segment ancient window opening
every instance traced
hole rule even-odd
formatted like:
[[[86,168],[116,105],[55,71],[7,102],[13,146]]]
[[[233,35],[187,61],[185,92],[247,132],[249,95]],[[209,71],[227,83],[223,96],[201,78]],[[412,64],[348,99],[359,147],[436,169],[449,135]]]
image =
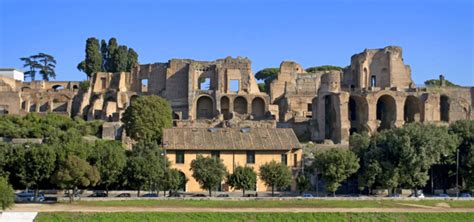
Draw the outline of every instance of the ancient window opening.
[[[255,119],[261,119],[264,117],[265,111],[265,103],[263,99],[259,97],[256,97],[252,102],[252,114]]]
[[[285,154],[281,154],[281,163],[285,165],[285,167],[288,163],[287,159],[288,157],[286,153]]]
[[[232,92],[237,93],[239,90],[240,85],[239,80],[233,79],[231,79],[229,83],[229,91]]]
[[[356,103],[354,99],[352,98],[350,98],[349,101],[349,110],[348,115],[349,113],[349,119],[350,121],[354,121],[357,120],[357,116]]]
[[[31,90],[31,88],[27,87],[22,87],[21,90],[23,92],[27,92]]]
[[[384,95],[379,98],[377,102],[377,107],[376,116],[378,121],[379,119],[380,123],[380,124],[378,128],[378,131],[382,131],[381,130],[394,128],[396,119],[396,103],[394,98],[388,95]]]
[[[448,96],[442,95],[440,98],[440,117],[441,121],[448,122],[449,122],[449,117],[450,105],[450,101]]]
[[[79,86],[78,88],[78,85],[73,85],[73,90],[78,90]]]
[[[65,88],[61,85],[56,85],[51,88],[55,91],[65,90],[63,89]]]
[[[308,112],[312,112],[313,111],[312,108],[312,103],[308,103],[307,106],[307,110]]]
[[[21,105],[22,110],[23,110],[27,111],[27,101],[23,101]]]
[[[255,151],[247,151],[247,155],[245,156],[247,156],[246,161],[247,164],[255,164]]]
[[[49,108],[49,104],[47,102],[43,103],[40,107],[40,110],[38,111],[43,112],[47,112]]]
[[[333,98],[333,97],[328,95],[324,97],[325,111],[325,139],[335,140],[334,139],[336,128],[337,120],[335,106],[335,102]]]
[[[53,101],[53,112],[67,112],[67,108],[68,104],[67,102]]]
[[[371,87],[376,87],[376,76],[371,76]]]
[[[404,119],[405,123],[415,122],[416,121],[420,121],[420,113],[421,109],[420,108],[421,104],[419,100],[419,99],[414,96],[408,96],[405,101],[404,108]]]
[[[199,81],[199,89],[202,90],[210,90],[211,84],[211,80],[208,76],[207,78],[200,78]]]
[[[36,108],[37,104],[33,103],[30,107],[29,112],[36,112]]]
[[[293,158],[294,167],[298,167],[298,161],[297,157],[298,157],[296,153],[295,155],[294,153]]]
[[[221,113],[223,114],[224,120],[226,120],[230,119],[230,102],[228,97],[225,96],[221,98]]]
[[[100,80],[101,84],[101,88],[102,90],[106,89],[106,78],[105,77],[101,77]]]
[[[8,107],[6,106],[2,106],[4,105],[0,106],[0,115],[4,115],[8,114]]]
[[[213,116],[213,103],[211,98],[207,96],[201,96],[197,101],[197,119],[211,119]]]
[[[247,114],[247,100],[245,98],[238,96],[234,101],[234,112],[241,114]]]
[[[351,96],[349,97],[348,108],[348,119],[350,123],[350,133],[366,131],[366,127],[365,126],[368,120],[368,104],[365,98],[360,96]]]
[[[148,79],[142,79],[141,82],[141,92],[144,93],[148,92]]]
[[[184,151],[182,150],[177,150],[175,153],[175,160],[176,164],[184,164],[185,160],[185,158]]]

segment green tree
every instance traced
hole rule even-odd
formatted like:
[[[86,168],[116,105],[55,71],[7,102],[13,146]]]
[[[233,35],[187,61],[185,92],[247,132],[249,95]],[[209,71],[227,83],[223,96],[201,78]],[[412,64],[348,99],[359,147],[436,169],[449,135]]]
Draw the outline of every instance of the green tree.
[[[162,182],[163,191],[165,191],[169,190],[170,191],[170,195],[178,190],[182,187],[184,187],[185,184],[187,180],[185,176],[177,169],[172,168],[174,169],[167,169],[165,172]]]
[[[305,70],[306,72],[311,73],[318,71],[329,71],[333,70],[342,71],[343,68],[338,66],[326,65],[322,65],[324,66],[320,66],[310,67]]]
[[[304,174],[300,173],[296,178],[296,185],[297,189],[299,192],[301,194],[306,191],[310,189],[311,185],[310,181],[308,180]]]
[[[209,196],[212,196],[212,190],[216,190],[224,178],[227,172],[227,170],[221,159],[209,157],[203,157],[202,155],[198,155],[198,157],[192,161],[190,169],[193,173],[192,175],[196,181],[200,184],[201,188],[205,189],[209,191]]]
[[[128,62],[128,49],[126,46],[120,45],[114,53],[112,57],[112,60],[115,66],[116,70],[113,71],[117,72],[125,72],[130,70],[127,70]]]
[[[100,52],[99,43],[98,39],[94,38],[88,38],[86,42],[86,48],[85,65],[84,70],[89,80],[89,78],[91,78],[93,73],[99,72],[103,69],[101,69],[102,65],[102,57]]]
[[[138,55],[134,50],[133,48],[129,48],[128,50],[127,59],[127,64],[126,71],[131,71],[134,66],[138,65]]]
[[[172,110],[168,102],[164,99],[158,96],[153,95],[151,96],[143,96],[138,98],[128,107],[124,113],[122,120],[125,129],[128,136],[135,140],[160,141],[163,128],[168,128],[172,127]]]
[[[95,143],[94,149],[95,151],[91,159],[92,159],[91,163],[95,165],[99,171],[101,180],[99,184],[104,185],[108,195],[109,186],[114,183],[118,182],[118,177],[121,175],[122,171],[125,166],[126,162],[126,158],[125,154],[124,149],[120,141],[100,141],[100,140]]]
[[[335,196],[335,192],[340,185],[341,182],[346,179],[353,174],[359,169],[359,161],[356,155],[352,151],[343,149],[335,148],[316,153],[314,162],[316,167],[321,173],[322,177],[325,181],[327,190],[333,193],[333,196]]]
[[[56,65],[56,61],[54,57],[51,55],[44,53],[40,53],[38,54],[33,56],[38,62],[38,66],[40,70],[40,74],[42,75],[43,80],[49,81],[51,77],[53,80],[56,76],[55,69]]]
[[[257,179],[257,175],[252,167],[244,166],[237,166],[234,171],[233,173],[228,176],[228,184],[235,189],[239,189],[243,191],[243,196],[245,196],[245,191],[248,190],[254,190],[256,185]]]
[[[19,59],[24,62],[23,68],[24,67],[29,69],[29,70],[24,72],[25,76],[25,80],[28,76],[33,82],[35,79],[35,78],[37,71],[40,67],[39,63],[33,58],[29,57],[23,57]]]
[[[264,87],[260,87],[267,90],[267,91],[264,92],[269,92],[270,88],[270,83],[275,79],[276,79],[279,72],[279,68],[266,68],[259,71],[255,74],[256,79],[264,81]]]
[[[3,177],[0,177],[0,201],[1,207],[3,211],[12,206],[13,207],[15,194],[13,189],[11,185],[9,184],[7,179]]]
[[[272,196],[274,196],[275,187],[276,188],[281,188],[288,187],[291,183],[292,175],[290,170],[286,165],[281,163],[277,163],[276,161],[272,160],[272,161],[264,164],[260,166],[259,173],[260,178],[263,180],[266,185],[271,187],[272,191]]]
[[[137,190],[137,196],[140,196],[140,191],[142,190],[143,186],[147,181],[147,173],[146,165],[147,161],[144,156],[132,155],[128,157],[124,171],[124,175],[126,176],[126,184],[132,188]]]
[[[117,65],[113,59],[112,59],[118,47],[118,44],[117,39],[112,37],[112,38],[109,39],[107,53],[107,58],[106,67],[108,72],[116,72],[117,70]]]
[[[76,192],[78,186],[82,186],[86,187],[91,186],[95,186],[100,180],[100,175],[96,167],[91,165],[85,160],[78,157],[74,155],[69,155],[66,160],[61,163],[58,170],[54,174],[52,178],[52,182],[58,186],[65,189],[72,190],[69,193],[70,202],[74,201],[74,195]]]
[[[466,184],[461,188],[468,189],[474,191],[474,120],[462,120],[454,122],[449,126],[449,132],[459,137],[460,142],[457,148],[459,151],[459,170],[461,185]],[[453,152],[452,159],[454,160],[450,161],[455,164],[456,152]]]
[[[107,54],[108,52],[108,48],[106,40],[103,39],[101,40],[100,49],[102,59],[102,63],[101,68],[102,72],[107,72],[107,62],[108,58]]]
[[[56,158],[56,154],[54,150],[50,146],[42,144],[25,144],[24,162],[28,164],[23,165],[19,174],[21,178],[21,182],[28,188],[34,186],[35,188],[35,201],[38,194],[39,184],[43,181],[49,179],[54,170]]]

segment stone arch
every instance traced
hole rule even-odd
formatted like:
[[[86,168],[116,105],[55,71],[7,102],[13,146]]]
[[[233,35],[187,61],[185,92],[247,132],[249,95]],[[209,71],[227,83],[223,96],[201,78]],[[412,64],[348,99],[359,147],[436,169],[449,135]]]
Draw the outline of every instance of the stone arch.
[[[385,129],[389,129],[394,128],[397,114],[396,113],[396,102],[394,98],[392,96],[388,95],[382,95],[382,96],[378,98],[376,108],[376,117],[380,122],[379,126],[377,130],[380,131]]]
[[[53,88],[52,89],[55,91],[63,90],[66,88],[62,85],[55,85],[51,87]]]
[[[445,122],[449,122],[450,103],[450,99],[449,97],[445,95],[441,95],[440,98],[440,120]]]
[[[179,171],[179,174],[181,178],[182,183],[179,188],[178,191],[186,192],[186,187],[187,179],[185,174],[181,171]]]
[[[324,117],[325,126],[324,131],[325,129],[325,135],[324,139],[329,139],[334,141],[335,143],[337,132],[337,116],[336,103],[335,99],[333,95],[328,95],[324,96],[324,107],[325,119]]]
[[[211,97],[207,96],[203,96],[199,97],[196,103],[196,118],[199,119],[211,119],[213,116],[213,101]]]
[[[257,97],[253,99],[252,104],[252,114],[255,119],[261,119],[264,117],[265,111],[265,102],[262,98],[258,97]]]
[[[366,130],[365,126],[368,120],[368,103],[365,97],[352,95],[349,97],[348,108],[348,117],[350,124],[350,134],[355,133],[360,133]]]
[[[228,97],[227,96],[223,96],[220,101],[221,109],[221,113],[222,113],[225,120],[231,119],[230,118],[230,101]]]
[[[405,123],[417,122],[421,121],[421,104],[420,99],[414,96],[411,95],[406,97],[404,107],[404,119]]]
[[[234,100],[234,112],[241,114],[247,114],[247,101],[244,97],[240,96]]]
[[[73,90],[78,90],[79,88],[80,87],[76,84],[75,84],[72,86]]]

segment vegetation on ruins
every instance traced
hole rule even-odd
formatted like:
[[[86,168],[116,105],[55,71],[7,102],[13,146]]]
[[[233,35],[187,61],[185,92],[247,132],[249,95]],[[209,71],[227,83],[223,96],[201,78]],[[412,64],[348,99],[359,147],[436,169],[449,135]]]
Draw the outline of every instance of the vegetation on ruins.
[[[237,166],[234,170],[234,172],[228,176],[228,184],[235,189],[239,189],[243,191],[243,196],[245,196],[245,191],[248,190],[253,190],[256,188],[257,176],[257,175],[253,168],[248,166]]]
[[[259,175],[262,180],[267,186],[271,187],[272,191],[272,196],[274,196],[275,187],[276,188],[284,188],[288,187],[291,183],[292,176],[291,173],[290,169],[285,164],[279,163],[274,160],[260,166],[259,173]]]
[[[133,139],[139,141],[143,140],[148,141],[161,141],[162,129],[172,127],[172,110],[168,101],[158,96],[153,95],[151,96],[143,96],[138,98],[133,101],[123,114],[122,121],[127,134],[129,136]]]
[[[38,54],[27,57],[23,57],[19,59],[24,62],[24,63],[23,67],[28,68],[28,71],[24,72],[25,76],[25,80],[28,76],[33,82],[35,80],[36,72],[37,74],[38,70],[41,75],[43,80],[49,81],[51,77],[53,80],[56,76],[55,69],[56,65],[56,61],[54,57],[51,55],[44,53],[38,53]]]
[[[343,69],[342,67],[329,65],[325,65],[321,66],[318,66],[310,67],[304,70],[309,73],[310,73],[318,71],[329,71],[333,70],[342,71]]]
[[[72,202],[79,186],[83,186],[85,187],[90,186],[95,186],[99,182],[100,178],[99,172],[95,166],[91,166],[87,161],[79,157],[74,155],[70,155],[65,161],[61,162],[58,169],[52,177],[52,181],[60,187],[70,190],[69,195],[70,201]]]
[[[269,92],[270,88],[270,84],[277,76],[279,72],[279,68],[266,68],[259,71],[255,74],[255,78],[258,80],[260,80],[264,81],[263,87],[259,85],[260,91],[265,92]]]
[[[441,83],[439,79],[429,79],[431,80],[427,80],[423,83],[427,86],[438,87],[442,86],[441,85]],[[448,80],[445,80],[445,82],[446,86],[457,87],[458,87],[460,86]]]
[[[335,196],[335,192],[341,184],[341,182],[345,180],[353,174],[356,173],[359,168],[359,161],[356,155],[352,151],[344,149],[333,148],[315,153],[314,167],[318,169],[326,183],[326,189],[330,192]]]
[[[92,77],[92,74],[98,72],[128,72],[132,70],[138,63],[138,55],[133,48],[129,48],[124,45],[119,45],[116,38],[110,38],[108,44],[105,40],[101,40],[100,45],[98,39],[91,37],[86,40],[85,59],[78,64],[77,67],[78,70],[85,72],[88,78]]]
[[[10,207],[13,206],[15,194],[13,189],[11,185],[9,184],[7,179],[3,177],[0,177],[0,201],[1,209],[4,210],[5,210]]]
[[[210,196],[212,196],[212,191],[217,189],[220,185],[227,173],[227,170],[221,159],[210,157],[203,157],[202,155],[198,155],[197,158],[192,161],[191,164],[190,170],[192,170],[192,175],[202,188],[208,190]]]

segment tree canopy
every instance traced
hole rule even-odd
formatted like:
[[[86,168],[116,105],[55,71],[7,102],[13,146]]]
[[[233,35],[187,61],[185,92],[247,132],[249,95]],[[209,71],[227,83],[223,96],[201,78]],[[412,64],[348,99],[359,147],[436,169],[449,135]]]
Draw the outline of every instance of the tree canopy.
[[[212,190],[217,189],[227,173],[227,170],[221,159],[217,158],[209,157],[203,157],[202,155],[198,155],[197,158],[192,161],[191,164],[190,170],[192,170],[192,175],[196,181],[200,184],[201,188],[205,189],[209,191],[209,196],[212,196]]]
[[[457,121],[450,125],[449,130],[452,134],[456,135],[460,139],[458,148],[459,154],[460,174],[462,189],[467,189],[474,192],[474,120],[461,120]],[[455,155],[452,155],[452,161],[450,162],[455,162]]]
[[[342,67],[329,65],[324,65],[322,66],[318,66],[310,67],[305,70],[306,72],[310,73],[318,71],[328,71],[335,70],[342,71],[343,69]]]
[[[326,189],[330,192],[332,192],[335,196],[335,192],[340,185],[340,183],[356,172],[359,168],[359,161],[357,157],[353,152],[349,150],[336,148],[326,150],[322,151],[315,154],[314,165],[321,173],[322,177],[326,183]]]
[[[283,188],[288,187],[291,183],[292,175],[290,169],[286,165],[281,163],[277,163],[277,162],[273,160],[271,161],[266,163],[260,166],[259,173],[260,178],[263,180],[266,185],[271,187],[272,189],[272,196],[274,196],[275,187],[276,188]]]
[[[91,163],[96,166],[100,174],[100,184],[104,185],[108,195],[108,190],[109,186],[118,181],[118,177],[121,175],[122,171],[125,166],[126,162],[126,158],[122,144],[120,141],[104,141],[98,140],[95,144],[95,151],[90,159],[92,159]]]
[[[266,68],[259,71],[255,74],[256,79],[264,81],[264,85],[260,86],[259,84],[259,88],[261,91],[264,90],[266,90],[262,92],[269,92],[270,88],[270,84],[277,76],[279,72],[279,68]]]
[[[126,110],[122,118],[122,122],[124,123],[124,127],[128,136],[135,140],[143,140],[160,142],[163,128],[168,128],[172,127],[172,110],[168,101],[158,96],[153,95],[151,96],[143,96],[134,100]]]
[[[24,73],[25,75],[25,80],[28,76],[33,82],[35,80],[36,72],[37,74],[38,70],[42,77],[42,79],[47,81],[51,79],[50,78],[54,79],[56,76],[55,69],[56,65],[56,61],[54,57],[52,55],[45,53],[40,53],[27,57],[23,57],[19,59],[24,62],[23,68],[24,67],[30,69]]]
[[[429,79],[431,80],[427,80],[423,83],[427,86],[437,86],[437,87],[441,86],[441,83],[439,79]],[[448,80],[445,80],[445,82],[446,86],[457,87],[458,87],[460,86]]]
[[[11,185],[9,184],[7,179],[3,177],[0,177],[0,202],[1,208],[3,211],[12,206],[13,206],[14,202],[15,194],[13,189]]]
[[[251,190],[255,189],[256,184],[257,180],[257,175],[253,169],[252,167],[246,166],[237,166],[234,170],[234,172],[228,176],[228,183],[231,187],[242,190],[243,194],[244,197],[245,195],[245,191],[247,190]]]

